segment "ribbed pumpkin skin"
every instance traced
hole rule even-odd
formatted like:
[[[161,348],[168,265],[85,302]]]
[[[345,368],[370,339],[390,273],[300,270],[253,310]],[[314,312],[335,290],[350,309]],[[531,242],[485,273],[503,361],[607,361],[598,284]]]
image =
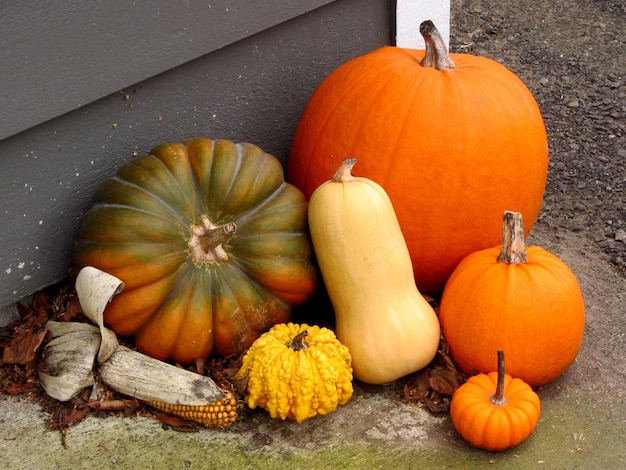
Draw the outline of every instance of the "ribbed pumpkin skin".
[[[526,248],[527,262],[519,264],[497,263],[500,247],[479,251],[468,256],[458,266],[447,283],[441,301],[439,315],[443,333],[455,362],[466,374],[487,373],[497,369],[496,353],[499,349],[507,352],[507,373],[533,386],[544,385],[562,375],[575,359],[583,339],[585,316],[584,300],[575,276],[559,258],[537,245]]]
[[[98,190],[91,209],[82,218],[75,237],[74,260],[78,268],[91,265],[120,278],[125,284],[124,290],[114,298],[105,311],[105,322],[120,336],[134,335],[138,348],[150,356],[186,363],[209,356],[213,352],[223,356],[243,351],[264,331],[273,325],[289,320],[291,307],[305,301],[315,290],[317,281],[312,262],[313,253],[307,231],[306,210],[307,203],[299,190],[285,182],[280,161],[253,145],[199,138],[182,143],[169,143],[158,146],[148,155],[129,162]],[[236,233],[221,245],[228,258],[205,262],[197,262],[189,243],[192,227],[200,224],[203,216],[217,226],[231,222],[236,223]]]
[[[497,380],[497,372],[491,372],[470,377],[454,394],[450,406],[450,415],[456,430],[469,442],[475,446],[492,451],[501,451],[515,446],[521,443],[535,430],[540,414],[540,401],[529,385],[519,379],[506,374],[504,378],[504,396],[507,402],[502,405],[496,405],[490,402],[490,398],[495,394]]]
[[[513,73],[494,61],[466,54],[449,54],[456,64],[456,69],[440,71],[418,64],[425,52],[386,46],[348,62],[331,73],[315,91],[304,111],[295,134],[289,162],[288,181],[301,189],[308,200],[314,190],[327,179],[345,158],[357,158],[359,175],[376,180],[390,195],[411,254],[417,285],[421,292],[438,295],[455,267],[468,253],[496,245],[499,239],[493,228],[500,226],[503,210],[515,210],[523,214],[528,234],[540,209],[547,175],[548,161],[547,137],[539,108],[529,90]],[[448,215],[452,211],[463,213],[463,218],[452,221]]]

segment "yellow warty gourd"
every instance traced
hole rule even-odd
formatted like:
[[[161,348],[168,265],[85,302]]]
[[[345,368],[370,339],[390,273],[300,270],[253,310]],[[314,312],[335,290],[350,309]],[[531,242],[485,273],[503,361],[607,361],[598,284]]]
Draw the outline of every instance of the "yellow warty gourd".
[[[340,343],[333,332],[327,328],[304,324],[283,323],[274,326],[255,341],[244,356],[241,367],[234,379],[247,381],[245,401],[250,408],[260,407],[266,409],[272,418],[295,418],[298,423],[317,415],[322,415],[335,411],[338,406],[346,404],[353,394],[351,358],[347,347]]]
[[[337,337],[351,352],[354,377],[366,383],[380,384],[395,380],[425,367],[437,353],[440,337],[440,326],[435,312],[416,287],[411,259],[390,199],[382,187],[370,179],[352,176],[351,170],[357,160],[345,159],[331,180],[319,186],[310,198],[308,211],[309,225],[314,248],[322,275],[335,312]]]

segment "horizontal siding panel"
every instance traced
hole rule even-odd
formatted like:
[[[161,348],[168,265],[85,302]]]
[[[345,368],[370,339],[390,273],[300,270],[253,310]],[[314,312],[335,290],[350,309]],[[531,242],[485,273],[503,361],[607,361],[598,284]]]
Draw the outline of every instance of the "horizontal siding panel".
[[[5,305],[66,277],[70,266],[73,235],[80,217],[89,207],[96,188],[135,155],[147,154],[156,144],[168,141],[180,141],[193,137],[221,138],[254,143],[286,163],[293,133],[305,104],[320,81],[341,63],[390,42],[390,9],[388,0],[339,0],[147,79],[124,87],[79,108],[0,141],[0,306]]]
[[[172,1],[164,2],[110,0],[81,2],[69,1],[4,2],[0,23],[0,140],[70,111],[131,85],[320,7],[335,0],[278,0],[253,2],[246,0]]]

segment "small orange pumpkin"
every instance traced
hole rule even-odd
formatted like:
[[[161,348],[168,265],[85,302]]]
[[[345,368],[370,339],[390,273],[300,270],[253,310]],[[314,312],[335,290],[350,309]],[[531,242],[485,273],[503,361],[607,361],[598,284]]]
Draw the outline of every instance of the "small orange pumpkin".
[[[530,230],[541,206],[548,168],[548,149],[546,133],[540,111],[531,93],[516,75],[493,60],[468,54],[448,54],[445,44],[431,22],[424,22],[419,29],[426,39],[426,51],[385,46],[343,64],[324,79],[307,104],[295,133],[288,166],[288,181],[303,191],[306,198],[331,175],[345,158],[359,158],[359,175],[374,180],[384,188],[392,202],[411,256],[417,286],[421,292],[439,296],[448,278],[458,263],[468,254],[498,244],[498,235],[489,229],[498,225],[504,210],[510,208],[522,212]],[[460,208],[463,214],[454,221],[447,214]]]
[[[476,252],[465,258],[457,267],[447,283],[441,300],[439,316],[444,336],[449,346],[451,355],[459,367],[468,375],[495,370],[496,350],[507,350],[507,366],[510,374],[523,380],[533,386],[543,385],[559,377],[575,359],[582,341],[585,318],[584,300],[575,276],[563,261],[539,246],[525,247],[521,213],[508,211],[503,215],[502,246]]]
[[[457,389],[452,398],[450,408],[451,418],[455,428],[463,438],[476,447],[492,451],[501,451],[518,445],[531,435],[535,429],[540,415],[540,399],[528,384],[518,378],[513,378],[504,371],[504,351],[498,351],[498,371],[487,374],[480,374],[470,377],[467,382]]]

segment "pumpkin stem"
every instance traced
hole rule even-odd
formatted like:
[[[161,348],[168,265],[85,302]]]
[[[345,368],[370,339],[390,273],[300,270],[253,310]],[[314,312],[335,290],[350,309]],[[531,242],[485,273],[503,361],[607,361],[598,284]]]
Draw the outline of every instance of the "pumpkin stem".
[[[221,245],[228,241],[235,233],[237,228],[235,222],[230,222],[216,227],[206,216],[202,216],[200,224],[191,227],[191,237],[188,244],[192,251],[194,256],[194,260],[198,263],[207,263],[217,261],[224,261],[228,259],[228,255]]]
[[[504,353],[502,350],[497,351],[498,358],[498,362],[497,381],[495,394],[490,397],[491,403],[497,406],[501,406],[505,405],[507,401],[504,395],[505,370]]]
[[[501,251],[496,261],[511,264],[520,264],[527,262],[527,257],[525,252],[524,231],[522,218],[522,214],[518,212],[505,211],[503,221]]]
[[[306,342],[305,343],[305,338],[308,334],[308,330],[304,330],[298,334],[289,342],[288,347],[296,351],[300,351],[306,349],[308,346]]]
[[[356,163],[356,159],[352,158],[345,158],[342,162],[332,178],[332,182],[342,183],[352,181],[356,178],[351,174],[351,170]]]
[[[420,64],[425,67],[429,67],[434,68],[440,71],[454,69],[455,65],[450,56],[445,44],[443,38],[431,20],[426,20],[420,24],[420,33],[423,37],[425,42],[425,55]]]

